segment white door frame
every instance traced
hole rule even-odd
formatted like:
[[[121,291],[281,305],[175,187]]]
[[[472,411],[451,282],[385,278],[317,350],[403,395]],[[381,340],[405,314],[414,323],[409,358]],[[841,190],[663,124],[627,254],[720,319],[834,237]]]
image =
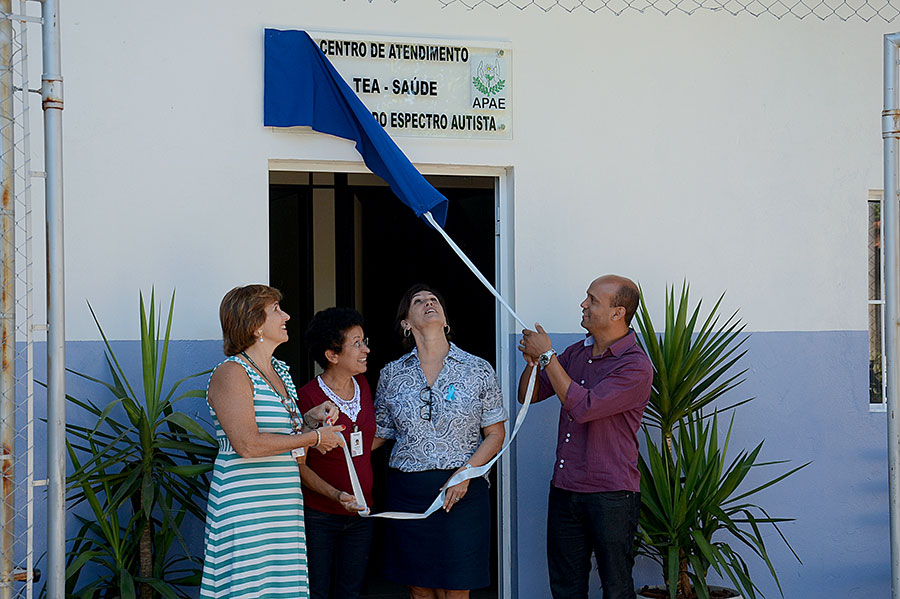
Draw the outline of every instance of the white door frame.
[[[495,287],[511,306],[515,306],[515,291],[513,240],[514,224],[513,201],[513,169],[509,166],[496,166],[415,164],[416,168],[424,175],[443,175],[492,177],[496,179],[494,215],[495,219]],[[498,563],[499,599],[512,599],[513,578],[513,537],[512,508],[515,489],[511,456],[506,452],[498,462],[498,545],[500,552]],[[511,431],[517,406],[516,392],[511,382],[509,337],[516,331],[515,322],[497,302],[496,307],[496,371],[510,416],[507,426],[507,436]],[[269,159],[268,172],[279,171],[340,173],[371,173],[364,163],[355,161],[318,161],[283,159]]]

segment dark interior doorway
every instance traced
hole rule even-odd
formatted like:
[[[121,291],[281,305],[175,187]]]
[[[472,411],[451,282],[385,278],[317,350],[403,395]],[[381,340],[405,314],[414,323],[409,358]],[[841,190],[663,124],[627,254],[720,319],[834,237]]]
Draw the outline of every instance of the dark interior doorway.
[[[316,311],[332,305],[354,307],[363,314],[371,347],[367,377],[374,391],[381,367],[404,353],[393,327],[399,298],[412,283],[429,282],[445,295],[454,342],[462,348],[489,361],[496,368],[496,311],[494,299],[436,232],[397,199],[383,180],[371,174],[274,172],[270,174],[270,283],[284,292],[283,307],[292,317],[289,342],[282,345],[276,355],[287,362],[298,387],[317,374],[303,342],[304,327]],[[427,179],[450,200],[446,230],[489,280],[494,280],[496,248],[495,181],[494,177],[436,176]],[[364,597],[381,599],[407,597],[406,590],[381,579],[380,523],[376,522],[376,535],[371,554]],[[494,519],[492,523],[492,587],[472,594],[472,598],[497,598],[497,485],[490,474]],[[376,512],[382,495],[389,449],[374,452]]]

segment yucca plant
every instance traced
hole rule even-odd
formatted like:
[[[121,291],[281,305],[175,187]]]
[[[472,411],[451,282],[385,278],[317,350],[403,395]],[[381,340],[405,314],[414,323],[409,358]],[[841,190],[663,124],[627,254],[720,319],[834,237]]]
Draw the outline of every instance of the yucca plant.
[[[771,525],[799,561],[778,525],[792,519],[771,517],[764,508],[746,500],[809,464],[793,468],[747,490],[742,487],[752,469],[786,463],[758,461],[763,443],[729,460],[726,455],[735,417],[733,412],[727,434],[720,445],[718,414],[752,400],[743,398],[720,408],[712,403],[742,383],[745,369],[735,371],[746,350],[740,350],[747,338],[736,312],[723,320],[719,314],[721,295],[705,319],[700,317],[700,302],[691,309],[688,284],[684,284],[679,296],[673,288],[667,289],[665,306],[666,322],[664,331],[657,334],[643,298],[637,320],[644,347],[654,366],[654,381],[644,419],[644,432],[648,458],[639,457],[642,502],[639,526],[639,552],[660,563],[669,599],[709,599],[710,593],[706,578],[710,568],[729,580],[746,599],[753,599],[761,594],[740,551],[749,552],[763,560],[780,591],[781,586],[766,547],[762,528]]]
[[[156,593],[166,597],[190,597],[184,587],[199,586],[199,563],[189,553],[180,530],[185,517],[206,518],[201,506],[208,488],[207,476],[217,451],[215,439],[203,427],[185,413],[174,410],[176,402],[189,397],[205,397],[205,391],[196,389],[178,392],[183,383],[204,373],[187,376],[165,389],[165,375],[175,296],[173,292],[165,323],[156,308],[155,293],[151,293],[149,310],[140,294],[141,387],[136,389],[130,382],[92,308],[88,305],[105,345],[110,382],[72,371],[76,375],[105,387],[113,396],[108,403],[68,397],[69,401],[97,419],[93,426],[67,425],[67,448],[75,471],[67,478],[69,509],[85,501],[90,506],[91,518],[77,517],[81,526],[68,553],[66,576],[67,596],[108,599],[138,597],[148,599]],[[79,587],[79,577],[87,564],[94,564],[94,579]],[[181,551],[172,551],[177,540]]]
[[[717,300],[705,320],[701,319],[701,300],[693,309],[689,309],[689,286],[684,282],[680,296],[676,297],[674,286],[666,290],[665,313],[665,328],[661,334],[657,334],[642,294],[636,321],[641,334],[642,345],[653,365],[654,373],[650,399],[642,422],[659,429],[670,448],[673,432],[681,421],[692,416],[741,383],[746,369],[734,373],[730,372],[747,351],[739,351],[748,337],[741,335],[745,327],[735,312],[720,325],[721,318],[719,312],[724,293]],[[736,407],[750,400],[746,399],[718,409],[722,411]]]

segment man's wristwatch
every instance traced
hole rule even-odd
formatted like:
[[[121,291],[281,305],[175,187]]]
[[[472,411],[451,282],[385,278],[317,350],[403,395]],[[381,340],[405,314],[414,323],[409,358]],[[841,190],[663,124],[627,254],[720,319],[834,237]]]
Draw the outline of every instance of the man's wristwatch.
[[[550,363],[552,356],[556,355],[555,349],[551,348],[538,356],[538,362],[541,369],[544,369]]]

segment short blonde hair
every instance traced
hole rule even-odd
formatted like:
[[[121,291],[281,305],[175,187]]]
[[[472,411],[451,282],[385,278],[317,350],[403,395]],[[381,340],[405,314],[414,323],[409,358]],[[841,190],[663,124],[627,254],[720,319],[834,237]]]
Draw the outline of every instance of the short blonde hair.
[[[255,341],[254,333],[266,320],[265,309],[273,303],[281,301],[282,295],[280,291],[270,286],[256,284],[242,287],[236,287],[226,293],[220,305],[219,311],[224,343],[224,352],[226,356],[237,355],[252,345]]]

